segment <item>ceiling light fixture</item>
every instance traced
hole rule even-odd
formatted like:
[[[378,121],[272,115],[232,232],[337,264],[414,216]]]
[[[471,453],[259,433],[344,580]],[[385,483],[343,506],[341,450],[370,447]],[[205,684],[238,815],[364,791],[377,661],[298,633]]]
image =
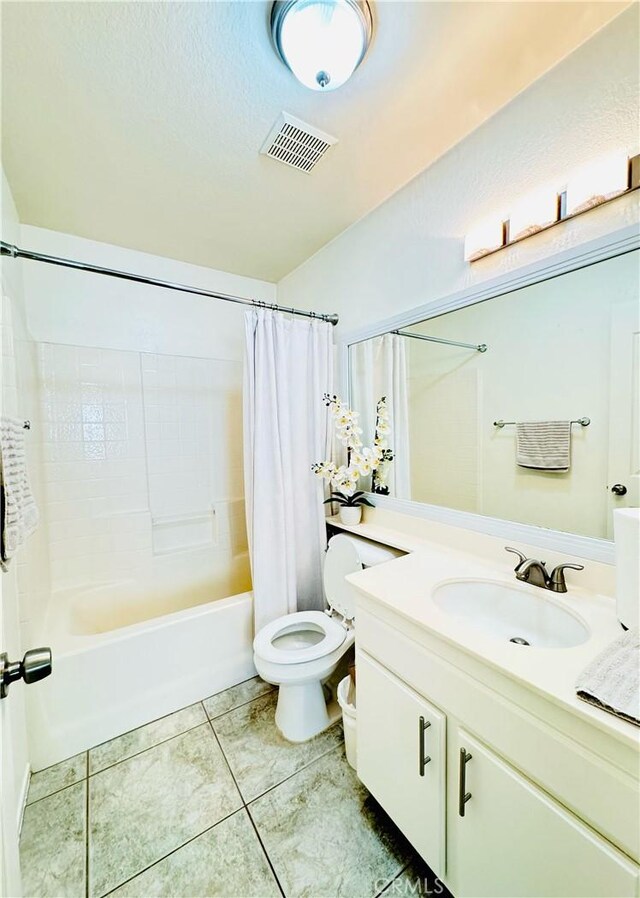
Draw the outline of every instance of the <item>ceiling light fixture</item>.
[[[284,63],[304,86],[317,91],[331,91],[344,84],[362,61],[370,44],[373,32],[373,23],[371,9],[367,0],[275,0],[271,12],[271,31],[276,50]]]

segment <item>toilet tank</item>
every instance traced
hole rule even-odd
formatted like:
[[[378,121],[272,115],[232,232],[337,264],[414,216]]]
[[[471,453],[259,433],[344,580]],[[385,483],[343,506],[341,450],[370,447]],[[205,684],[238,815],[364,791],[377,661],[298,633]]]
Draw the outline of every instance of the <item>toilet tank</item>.
[[[347,620],[353,620],[355,616],[355,608],[356,590],[344,579],[347,575],[372,566],[393,560],[406,554],[404,551],[361,537],[345,533],[336,535],[330,540],[325,558],[323,575],[325,596],[329,607],[339,613]]]

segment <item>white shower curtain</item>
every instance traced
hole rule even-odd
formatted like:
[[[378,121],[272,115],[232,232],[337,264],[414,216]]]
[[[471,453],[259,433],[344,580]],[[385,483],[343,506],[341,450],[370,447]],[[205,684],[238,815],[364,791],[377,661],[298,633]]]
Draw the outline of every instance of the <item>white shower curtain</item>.
[[[288,319],[281,313],[260,310],[246,312],[246,344],[244,390],[244,459],[246,515],[252,571],[256,631],[279,616],[299,610],[323,609],[322,566],[326,537],[322,482],[311,471],[311,464],[328,457],[330,442],[327,411],[321,396],[332,389],[333,354],[330,324],[312,319]]]
[[[373,443],[376,415],[376,404],[382,396],[386,396],[391,432],[388,442],[394,453],[394,460],[389,469],[388,484],[391,496],[407,499],[411,498],[407,368],[404,337],[389,333],[351,346],[351,401],[355,410],[359,412],[365,446]]]

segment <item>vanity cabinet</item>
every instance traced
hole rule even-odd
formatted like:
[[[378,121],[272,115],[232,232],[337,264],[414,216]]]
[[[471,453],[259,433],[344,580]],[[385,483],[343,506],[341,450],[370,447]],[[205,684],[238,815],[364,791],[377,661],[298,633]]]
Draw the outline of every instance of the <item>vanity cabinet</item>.
[[[446,719],[444,714],[375,661],[363,655],[358,659],[357,676],[358,776],[407,837],[434,872],[444,874],[445,822]]]
[[[462,695],[467,707],[479,706],[469,682],[465,691],[448,692],[449,680],[424,666],[426,689],[416,682],[416,666],[409,655],[389,650],[394,630],[376,627],[386,638],[378,643],[382,651],[377,659],[360,646],[357,654],[358,776],[433,870],[458,898],[558,898],[633,898],[638,895],[639,871],[637,864],[518,768],[518,758],[505,758],[488,743],[487,736],[472,732],[449,697]],[[509,730],[518,733],[519,709],[505,722],[506,707],[499,703],[497,711]],[[360,626],[366,639],[373,644],[374,628]],[[403,662],[411,675],[412,686],[402,678]],[[394,656],[392,672],[385,664],[386,652]],[[582,786],[586,792],[598,786],[586,779]],[[497,735],[498,717],[487,730]]]
[[[536,896],[562,896],[566,898],[587,898],[591,896],[636,896],[637,867],[617,850],[480,742],[459,727],[453,732],[451,757],[457,759],[449,789],[449,883],[457,898]]]

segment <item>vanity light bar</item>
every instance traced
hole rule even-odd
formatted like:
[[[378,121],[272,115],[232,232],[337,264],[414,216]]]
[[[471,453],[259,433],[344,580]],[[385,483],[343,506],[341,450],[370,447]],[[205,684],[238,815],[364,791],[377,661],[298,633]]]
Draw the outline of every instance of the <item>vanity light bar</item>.
[[[615,153],[599,159],[581,168],[570,179],[564,191],[558,192],[541,190],[529,195],[516,203],[509,219],[503,220],[485,220],[465,237],[465,261],[473,262],[506,248],[512,245],[629,193],[640,187],[640,153],[630,158],[625,153]]]

